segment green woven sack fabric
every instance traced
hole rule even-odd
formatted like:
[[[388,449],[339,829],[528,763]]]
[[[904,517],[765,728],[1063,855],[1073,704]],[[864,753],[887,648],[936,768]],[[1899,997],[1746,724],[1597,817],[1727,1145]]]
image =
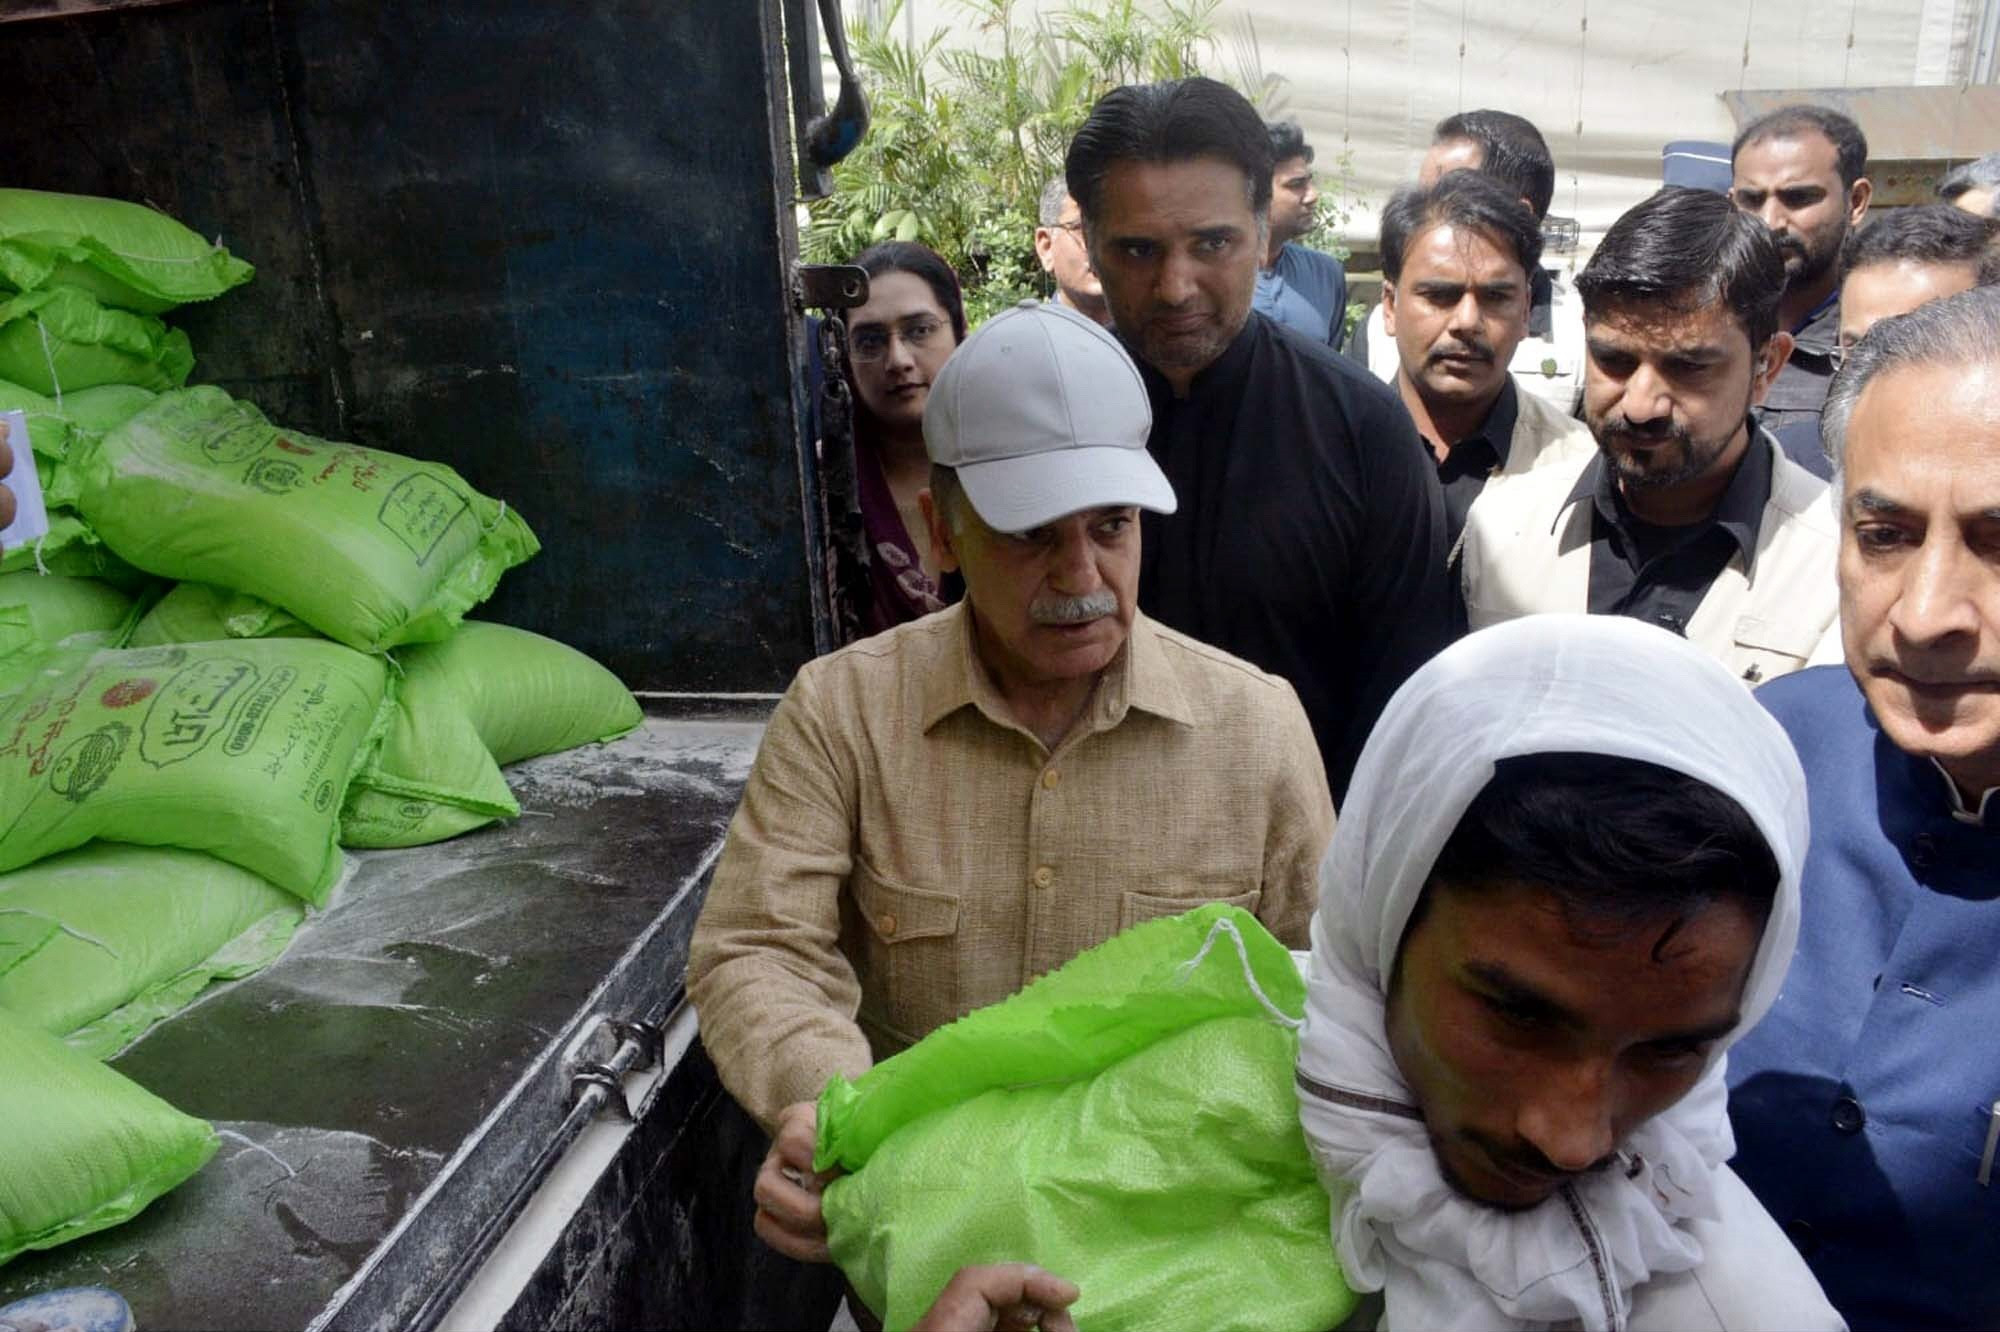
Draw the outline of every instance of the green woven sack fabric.
[[[125,644],[132,648],[240,638],[317,637],[314,631],[290,614],[258,598],[208,584],[182,583],[175,585],[138,620]]]
[[[167,215],[135,203],[115,199],[17,189],[0,189],[0,281],[22,291],[57,285],[86,289],[107,305],[154,315],[180,304],[209,300],[251,279],[253,267]]]
[[[273,639],[113,651],[42,650],[25,670],[0,657],[0,873],[97,839],[200,850],[247,869],[316,905],[323,904],[342,866],[335,835],[344,792],[388,721],[387,663],[323,641]]]
[[[836,1074],[819,1100],[818,1167],[850,1170],[822,1195],[831,1252],[858,1292],[891,1329],[912,1325],[961,1265],[1033,1261],[1078,1283],[1082,1298],[1071,1308],[1082,1332],[1232,1329],[1319,1332],[1339,1324],[1355,1306],[1330,1245],[1330,1201],[1317,1180],[1297,1120],[1294,1030],[1278,1018],[1302,1015],[1305,988],[1287,951],[1246,911],[1217,904],[1134,927],[999,1003],[948,1025],[850,1083]]]
[[[83,290],[59,287],[19,293],[0,303],[0,378],[45,395],[61,395],[106,384],[133,385],[156,391],[184,385],[195,361],[187,335],[153,317],[104,306]]]
[[[533,556],[539,545],[519,514],[471,489],[450,467],[278,429],[251,406],[206,386],[166,394],[102,438],[85,436],[71,448],[83,515],[105,545],[132,564],[159,576],[226,586],[274,603],[328,637],[362,651],[445,638],[470,608],[489,596],[505,570]]]
[[[520,812],[498,766],[620,736],[638,727],[643,717],[638,703],[617,677],[587,656],[555,640],[509,626],[469,620],[445,642],[412,646],[395,654],[402,671],[396,715],[379,752],[354,786],[342,824],[342,844],[359,847],[409,846],[437,841]]]
[[[134,619],[135,599],[121,590],[96,579],[43,575],[30,571],[0,574],[0,609],[19,606],[27,612],[29,634],[35,642],[53,644],[85,635],[88,641],[71,644],[110,647],[120,646]]]
[[[109,1067],[69,1049],[59,1040],[0,1010],[0,1123],[6,1126],[0,1137],[0,1265],[29,1250],[47,1249],[129,1220],[154,1200],[196,1173],[220,1145],[209,1124],[185,1115]]]
[[[134,385],[118,383],[65,393],[59,405],[60,412],[76,428],[98,434],[104,433],[121,425],[153,401],[157,395],[154,391]]]
[[[20,411],[24,412],[46,499],[51,479],[49,465],[67,458],[72,426],[70,418],[46,395],[6,380],[0,380],[0,412]],[[18,449],[20,441],[12,438],[9,444]],[[49,497],[49,503],[59,502]]]
[[[301,902],[256,875],[207,855],[177,849],[96,843],[0,876],[0,1007],[93,1058],[107,1058],[192,1000],[212,982],[252,974],[281,954],[306,912]]]

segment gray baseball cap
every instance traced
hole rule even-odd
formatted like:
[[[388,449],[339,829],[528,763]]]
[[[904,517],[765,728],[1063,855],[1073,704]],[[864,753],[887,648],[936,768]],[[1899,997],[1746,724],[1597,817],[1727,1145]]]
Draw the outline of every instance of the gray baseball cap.
[[[1023,532],[1085,509],[1131,505],[1167,514],[1178,507],[1171,485],[1146,448],[1152,420],[1147,390],[1128,353],[1111,334],[1089,319],[1061,305],[1030,300],[995,315],[959,346],[933,380],[924,412],[923,429],[930,461],[955,469],[965,493],[983,522],[999,532]]]

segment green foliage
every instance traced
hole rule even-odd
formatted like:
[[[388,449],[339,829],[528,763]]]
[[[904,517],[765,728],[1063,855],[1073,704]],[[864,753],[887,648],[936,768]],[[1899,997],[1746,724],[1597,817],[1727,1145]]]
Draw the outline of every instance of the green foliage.
[[[972,322],[1025,297],[1051,294],[1032,248],[1038,198],[1047,180],[1060,173],[1067,144],[1098,98],[1115,86],[1209,73],[1241,89],[1267,117],[1281,112],[1283,80],[1262,70],[1253,31],[1245,20],[1230,74],[1216,74],[1215,16],[1221,0],[1117,0],[1040,15],[1031,24],[1016,18],[1017,0],[957,0],[973,32],[957,43],[940,30],[912,46],[894,37],[900,5],[872,24],[855,22],[848,35],[871,102],[872,126],[853,154],[834,169],[835,193],[811,204],[801,246],[808,263],[847,262],[872,243],[891,238],[920,241],[941,253],[961,277]],[[1322,228],[1307,240],[1332,250],[1324,212]]]

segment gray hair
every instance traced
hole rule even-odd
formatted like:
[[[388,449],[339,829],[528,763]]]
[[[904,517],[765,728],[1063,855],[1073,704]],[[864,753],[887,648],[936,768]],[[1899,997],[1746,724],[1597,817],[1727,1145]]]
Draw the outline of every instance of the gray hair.
[[[1914,365],[1969,365],[2000,356],[2000,287],[1978,287],[1927,303],[1906,314],[1883,319],[1871,327],[1845,357],[1830,385],[1821,420],[1824,447],[1837,472],[1842,468],[1850,423],[1859,401],[1869,384],[1881,374]]]
[[[2000,151],[1961,164],[1952,169],[1938,182],[1937,193],[1943,199],[1951,202],[1972,188],[2000,189]]]
[[[1049,179],[1040,195],[1038,209],[1039,225],[1053,227],[1060,223],[1063,203],[1070,195],[1065,177],[1059,174]]]

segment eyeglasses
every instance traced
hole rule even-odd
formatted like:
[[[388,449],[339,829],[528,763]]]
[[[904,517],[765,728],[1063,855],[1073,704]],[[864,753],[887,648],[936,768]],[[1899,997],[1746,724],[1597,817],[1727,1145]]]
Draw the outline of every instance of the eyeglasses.
[[[872,324],[853,331],[849,334],[849,356],[855,362],[879,361],[887,356],[892,338],[899,338],[906,347],[914,351],[928,346],[945,327],[944,322],[929,316],[913,316],[894,329]]]

